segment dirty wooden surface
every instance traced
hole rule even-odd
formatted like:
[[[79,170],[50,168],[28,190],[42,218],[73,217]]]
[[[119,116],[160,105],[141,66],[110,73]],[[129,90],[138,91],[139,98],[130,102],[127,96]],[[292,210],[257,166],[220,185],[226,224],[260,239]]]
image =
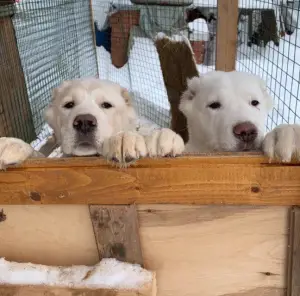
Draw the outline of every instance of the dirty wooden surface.
[[[138,218],[135,205],[125,206],[109,206],[91,205],[89,208],[99,254],[100,259],[105,258],[114,258],[120,261],[135,264],[139,264],[143,267],[143,261],[140,243],[139,234]]]

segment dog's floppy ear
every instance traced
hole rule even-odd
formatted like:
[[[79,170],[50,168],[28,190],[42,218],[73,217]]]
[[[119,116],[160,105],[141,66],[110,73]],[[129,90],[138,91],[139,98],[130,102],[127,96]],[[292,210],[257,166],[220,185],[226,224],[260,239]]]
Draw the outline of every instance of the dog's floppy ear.
[[[266,103],[267,111],[270,111],[273,107],[273,100],[268,91],[267,86],[264,80],[260,79],[259,78],[260,87],[262,92],[264,96],[265,101]]]
[[[132,105],[132,100],[128,91],[126,88],[121,87],[121,94],[125,101],[127,105]]]
[[[59,88],[54,89],[52,93],[52,101],[46,108],[44,112],[44,116],[45,120],[48,124],[53,130],[58,143],[60,143],[61,137],[60,128],[61,124],[59,116],[57,112],[56,111],[54,103],[55,98],[59,95],[60,90],[60,86]]]
[[[194,77],[190,79],[187,79],[187,88],[182,94],[180,102],[179,108],[184,114],[188,114],[193,108],[193,102],[194,98],[198,91],[200,87],[201,78],[199,77]]]
[[[64,81],[57,87],[52,90],[52,101],[54,101],[61,93],[66,87],[70,86],[72,81],[67,80],[65,81]]]

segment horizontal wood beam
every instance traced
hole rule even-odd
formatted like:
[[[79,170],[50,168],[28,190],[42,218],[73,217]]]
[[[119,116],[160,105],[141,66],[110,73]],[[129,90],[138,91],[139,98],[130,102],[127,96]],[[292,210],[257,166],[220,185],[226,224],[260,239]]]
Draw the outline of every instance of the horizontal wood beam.
[[[104,160],[99,158],[33,159],[25,163],[22,167],[9,169],[5,172],[0,172],[0,204],[134,204],[160,204],[171,203],[176,204],[263,205],[300,205],[300,164],[282,164],[268,163],[267,159],[259,155],[245,154],[214,156],[187,156],[173,159],[167,158],[153,160],[149,159],[139,160],[135,166],[125,169],[114,168]]]

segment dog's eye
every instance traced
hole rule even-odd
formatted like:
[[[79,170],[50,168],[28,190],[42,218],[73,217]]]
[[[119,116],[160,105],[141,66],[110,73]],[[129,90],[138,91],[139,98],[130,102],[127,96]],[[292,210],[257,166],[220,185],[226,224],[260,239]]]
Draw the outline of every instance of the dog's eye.
[[[101,105],[102,108],[108,109],[112,107],[112,105],[111,104],[107,102],[103,102]]]
[[[74,107],[75,103],[71,101],[71,102],[66,103],[63,107],[67,109],[70,109]]]
[[[252,100],[251,103],[252,106],[258,106],[259,104],[260,103],[256,100]]]
[[[208,105],[208,107],[212,109],[217,109],[221,108],[221,103],[217,102],[214,102]]]

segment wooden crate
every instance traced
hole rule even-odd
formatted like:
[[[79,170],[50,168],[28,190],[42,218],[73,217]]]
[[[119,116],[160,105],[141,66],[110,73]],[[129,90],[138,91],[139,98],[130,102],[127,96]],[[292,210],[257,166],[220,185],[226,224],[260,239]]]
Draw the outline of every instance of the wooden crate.
[[[114,257],[122,261],[141,264],[146,268],[157,273],[158,295],[222,296],[226,295],[277,296],[299,296],[297,281],[299,277],[299,258],[298,227],[300,212],[296,206],[300,205],[300,164],[285,165],[271,164],[263,156],[245,155],[188,156],[176,159],[141,160],[136,166],[128,169],[111,168],[105,161],[98,158],[84,158],[31,160],[22,166],[0,173],[0,203],[6,218],[0,224],[0,255],[17,262],[31,262],[51,265],[94,264],[102,257]]]

